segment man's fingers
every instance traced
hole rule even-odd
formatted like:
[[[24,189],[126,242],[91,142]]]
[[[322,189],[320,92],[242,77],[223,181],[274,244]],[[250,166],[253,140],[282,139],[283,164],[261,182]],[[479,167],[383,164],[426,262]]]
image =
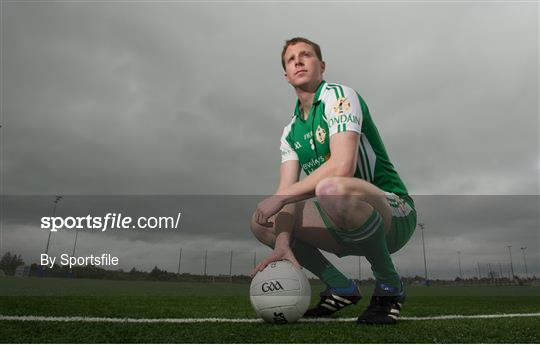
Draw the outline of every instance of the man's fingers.
[[[252,270],[250,274],[251,278],[253,278],[261,269],[261,264],[263,263],[260,263],[256,265],[256,267]]]
[[[261,262],[261,266],[260,271],[264,270],[272,260],[270,259],[266,259]]]
[[[255,221],[260,225],[266,227],[271,227],[274,225],[273,222],[268,221],[268,217],[265,217],[261,212],[257,211],[256,210],[255,217]]]
[[[252,279],[259,271],[259,266],[258,266],[252,270],[250,275]]]
[[[303,268],[302,267],[299,262],[295,259],[292,261],[290,262],[294,265],[293,266],[299,269]]]
[[[295,267],[301,269],[299,268],[303,268],[302,267],[298,261],[292,253],[289,255],[288,255],[286,259]]]
[[[272,262],[272,260],[268,258],[264,260],[259,263],[258,267],[258,271],[260,271],[265,270],[263,269],[267,267],[270,262]]]
[[[265,217],[261,212],[257,213],[257,220],[256,220],[258,224],[265,227],[269,227],[273,226],[273,223],[269,222],[267,217]]]

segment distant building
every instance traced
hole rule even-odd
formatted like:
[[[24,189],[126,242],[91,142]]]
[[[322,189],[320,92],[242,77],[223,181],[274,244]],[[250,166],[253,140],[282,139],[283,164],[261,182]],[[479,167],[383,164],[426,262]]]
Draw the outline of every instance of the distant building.
[[[28,277],[30,273],[30,266],[21,265],[16,268],[14,276],[17,277]]]

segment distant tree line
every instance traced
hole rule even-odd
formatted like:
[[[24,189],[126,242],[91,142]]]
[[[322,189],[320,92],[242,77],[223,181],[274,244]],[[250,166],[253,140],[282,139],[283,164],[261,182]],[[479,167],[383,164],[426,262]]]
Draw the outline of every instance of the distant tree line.
[[[22,259],[21,255],[11,254],[10,252],[6,252],[2,257],[0,260],[0,270],[1,270],[7,275],[14,275],[15,271],[17,267],[25,264],[23,260]]]
[[[52,268],[46,268],[33,263],[30,268],[30,276],[39,276],[65,278],[65,277],[76,278],[94,279],[117,280],[152,281],[184,281],[197,281],[202,282],[207,281],[222,282],[249,282],[251,277],[243,275],[235,275],[231,277],[227,275],[212,276],[196,275],[185,273],[179,274],[160,269],[156,266],[149,272],[138,270],[134,267],[130,271],[125,271],[121,269],[115,270],[110,270],[95,266],[76,266],[71,269],[65,266],[60,266],[55,264]]]
[[[138,270],[134,267],[130,271],[125,271],[121,269],[115,270],[109,270],[96,266],[76,266],[71,269],[65,266],[60,266],[55,264],[52,268],[44,267],[34,263],[30,265],[30,276],[46,277],[99,279],[116,280],[157,281],[196,282],[236,282],[241,283],[250,282],[251,278],[246,275],[234,275],[231,277],[228,275],[198,275],[186,273],[179,274],[166,271],[161,269],[156,266],[149,272]],[[507,278],[493,280],[488,278],[479,279],[476,277],[469,279],[462,279],[458,277],[453,280],[434,279],[429,281],[430,284],[438,285],[487,284],[495,284],[508,285],[517,283],[521,285],[528,281],[537,281],[536,275],[532,279],[524,280],[517,277],[512,281]],[[16,268],[25,264],[21,256],[7,252],[0,258],[0,269],[7,275],[14,275]],[[426,284],[424,278],[420,276],[402,278],[406,284]],[[373,284],[374,280],[370,278],[368,279],[363,279],[361,283]]]

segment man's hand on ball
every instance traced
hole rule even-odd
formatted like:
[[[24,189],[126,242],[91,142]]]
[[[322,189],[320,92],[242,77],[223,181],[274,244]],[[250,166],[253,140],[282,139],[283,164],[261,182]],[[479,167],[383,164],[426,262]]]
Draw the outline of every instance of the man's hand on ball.
[[[292,263],[295,268],[301,268],[301,266],[295,257],[292,251],[289,246],[279,246],[281,247],[276,247],[273,251],[267,258],[263,260],[254,268],[250,274],[253,279],[257,272],[261,271],[272,262],[283,260],[287,260]]]

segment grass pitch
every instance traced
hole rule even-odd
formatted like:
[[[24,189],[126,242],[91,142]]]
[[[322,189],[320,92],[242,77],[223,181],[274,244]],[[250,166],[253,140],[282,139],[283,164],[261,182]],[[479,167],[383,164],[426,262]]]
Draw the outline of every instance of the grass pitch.
[[[152,323],[147,324],[91,322],[0,321],[0,343],[242,343],[488,343],[540,343],[539,316],[514,318],[401,321],[398,325],[387,327],[360,327],[351,322],[334,322],[300,323],[279,326],[260,323],[190,323],[186,324]],[[104,281],[100,280],[37,278],[19,278],[5,277],[0,279],[0,315],[69,316],[131,318],[255,318],[248,296],[249,285],[243,284],[226,284]],[[540,313],[540,287],[418,287],[410,286],[403,312],[403,317],[424,316],[529,313]],[[362,290],[366,295],[360,303],[339,313],[338,317],[356,317],[367,305],[373,287],[363,286]],[[314,295],[323,287],[315,284]]]

